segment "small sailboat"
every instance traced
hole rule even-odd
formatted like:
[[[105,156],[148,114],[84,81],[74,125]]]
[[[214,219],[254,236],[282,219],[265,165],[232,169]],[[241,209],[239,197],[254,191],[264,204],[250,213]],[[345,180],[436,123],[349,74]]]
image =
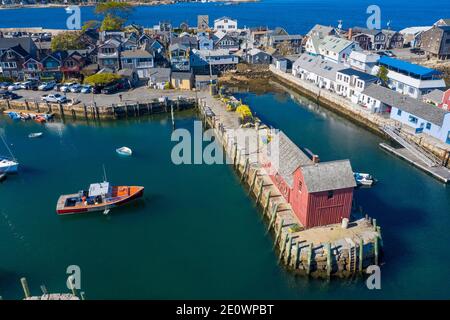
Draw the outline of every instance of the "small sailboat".
[[[15,173],[17,173],[18,169],[19,163],[11,159],[3,157],[0,157],[0,174]]]
[[[132,150],[130,148],[123,146],[125,147],[123,147],[116,149],[116,152],[120,155],[127,156],[131,156],[132,154]]]
[[[375,182],[375,180],[371,174],[365,173],[354,172],[354,175],[357,185],[370,186],[372,186]]]
[[[30,138],[38,138],[42,136],[43,134],[42,132],[39,132],[35,133],[31,133],[27,136]]]
[[[9,152],[11,156],[10,158],[8,157],[0,156],[0,174],[2,174],[17,173],[19,164],[12,153],[11,149],[8,146],[3,136],[0,133],[0,137],[4,144],[6,148]]]

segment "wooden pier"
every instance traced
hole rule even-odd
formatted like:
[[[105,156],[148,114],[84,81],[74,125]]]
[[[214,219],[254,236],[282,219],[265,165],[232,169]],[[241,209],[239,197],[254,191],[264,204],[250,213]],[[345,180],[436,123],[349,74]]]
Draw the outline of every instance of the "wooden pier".
[[[18,101],[0,100],[0,111],[6,113],[12,111],[16,112],[35,113],[43,113],[54,114],[61,118],[70,117],[74,119],[91,119],[95,120],[104,119],[114,119],[132,117],[138,117],[155,114],[168,113],[172,110],[178,111],[195,108],[197,102],[195,98],[182,98],[170,99],[155,99],[145,102],[126,102],[109,105],[99,105],[95,103],[88,105],[83,103],[73,104],[50,103],[34,101]]]
[[[313,228],[305,230],[278,188],[272,182],[266,171],[258,162],[252,161],[256,153],[262,152],[262,147],[255,151],[249,152],[244,145],[240,144],[236,138],[236,129],[240,128],[238,116],[235,112],[226,111],[225,104],[209,95],[203,95],[199,102],[199,109],[203,120],[206,125],[213,129],[217,140],[222,146],[228,158],[232,159],[233,167],[244,185],[248,187],[249,193],[254,199],[268,225],[267,232],[273,234],[274,246],[278,259],[286,268],[294,273],[313,277],[328,278],[332,276],[343,277],[350,277],[362,271],[370,265],[378,264],[382,245],[380,228],[376,224],[376,220],[366,217],[353,220],[344,228],[339,224]],[[267,131],[268,127],[261,123],[253,127],[253,131]]]

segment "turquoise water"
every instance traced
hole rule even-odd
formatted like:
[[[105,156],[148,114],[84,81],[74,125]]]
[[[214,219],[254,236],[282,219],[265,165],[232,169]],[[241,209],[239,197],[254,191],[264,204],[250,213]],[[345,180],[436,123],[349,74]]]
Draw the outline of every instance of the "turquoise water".
[[[355,197],[371,217],[377,218],[382,228],[386,254],[382,272],[382,290],[376,292],[367,290],[363,281],[332,281],[328,283],[293,277],[277,265],[270,237],[265,235],[266,226],[231,169],[224,165],[195,165],[175,166],[170,162],[171,140],[171,122],[163,117],[114,122],[53,124],[43,127],[34,123],[14,123],[2,116],[0,123],[15,154],[22,164],[20,173],[0,185],[0,295],[11,299],[21,297],[19,278],[26,275],[33,293],[39,294],[39,285],[44,283],[50,291],[65,291],[66,268],[70,265],[80,265],[83,289],[88,298],[143,298],[147,299],[246,298],[299,299],[324,298],[450,298],[448,264],[449,263],[450,189],[412,167],[379,150],[380,138],[305,100],[298,102],[286,94],[263,94],[241,93],[240,97],[266,122],[282,129],[297,143],[318,153],[322,160],[350,158],[354,169],[373,173],[380,181],[374,188],[358,190]],[[109,180],[117,184],[137,184],[147,187],[144,199],[111,212],[108,217],[100,213],[60,217],[55,214],[55,205],[59,194],[72,192],[102,179],[102,163],[106,167]],[[177,127],[193,130],[194,113],[177,114]],[[136,153],[130,158],[119,158],[113,150],[122,145],[130,146]],[[29,140],[27,134],[38,131],[44,131],[42,139]]]
[[[289,32],[298,32],[304,34],[317,23],[336,26],[339,20],[343,20],[343,26],[346,28],[354,26],[365,26],[368,15],[365,11],[369,5],[375,4],[381,7],[381,14],[382,26],[386,27],[386,22],[391,21],[391,28],[399,30],[406,27],[413,26],[431,25],[439,19],[450,16],[450,6],[445,5],[446,1],[436,0],[421,1],[415,0],[377,1],[365,0],[261,0],[260,2],[235,5],[225,5],[221,3],[181,3],[173,5],[142,7],[135,8],[134,12],[130,17],[128,21],[151,27],[162,20],[168,20],[177,26],[182,22],[187,22],[191,25],[197,25],[197,15],[206,14],[210,16],[211,25],[213,20],[223,16],[228,16],[238,19],[239,27],[250,26],[267,26],[273,28],[279,26],[285,27]],[[0,27],[29,27],[66,28],[66,20],[68,16],[62,8],[49,8],[39,9],[28,8],[17,10],[0,10]],[[94,13],[92,7],[83,7],[81,19],[86,21],[98,18]]]

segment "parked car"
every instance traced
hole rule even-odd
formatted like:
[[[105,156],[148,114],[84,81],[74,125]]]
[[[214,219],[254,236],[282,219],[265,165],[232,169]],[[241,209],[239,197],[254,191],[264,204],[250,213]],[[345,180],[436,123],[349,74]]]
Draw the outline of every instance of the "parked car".
[[[50,94],[42,96],[42,98],[41,99],[46,102],[60,103],[64,103],[67,102],[67,98],[64,96],[58,93],[54,93],[56,94]]]
[[[71,83],[66,83],[62,85],[59,89],[59,91],[64,92],[69,92],[71,87],[77,83],[69,82]]]
[[[1,82],[0,85],[0,89],[4,89],[6,90],[11,84],[10,82]]]
[[[22,88],[20,87],[21,83],[20,82],[16,82],[14,83],[9,86],[8,86],[7,90],[10,91],[18,90]]]
[[[10,100],[20,98],[18,97],[20,96],[13,92],[5,90],[0,90],[0,99]]]
[[[383,52],[385,56],[392,57],[396,57],[396,55],[391,51],[389,50],[387,50]]]
[[[118,84],[116,83],[109,85],[103,88],[101,91],[102,94],[111,94],[115,93],[119,91]]]
[[[56,83],[53,81],[49,81],[51,82],[45,82],[38,86],[38,90],[46,91],[51,90],[55,87]]]
[[[36,90],[38,87],[38,82],[35,80],[29,80],[25,81],[20,84],[20,88],[22,89],[31,90]]]
[[[75,85],[70,86],[70,92],[77,93],[81,91],[82,87],[82,86],[78,84],[73,84]]]
[[[411,53],[419,55],[424,55],[425,53],[422,49],[418,48],[411,48],[410,51]]]
[[[81,85],[81,89],[80,92],[83,93],[91,93],[92,91],[92,86],[88,85],[84,85],[82,87]]]

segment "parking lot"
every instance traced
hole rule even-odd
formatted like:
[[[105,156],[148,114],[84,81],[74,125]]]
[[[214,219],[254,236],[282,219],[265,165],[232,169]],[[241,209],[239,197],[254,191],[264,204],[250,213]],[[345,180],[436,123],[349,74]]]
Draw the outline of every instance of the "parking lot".
[[[161,97],[166,97],[170,99],[177,99],[178,97],[189,98],[196,98],[196,92],[192,91],[170,90],[164,90],[150,89],[144,86],[141,86],[127,91],[123,91],[112,94],[72,93],[70,92],[64,93],[53,90],[45,91],[21,90],[13,91],[21,97],[14,101],[41,101],[42,95],[49,94],[59,93],[66,96],[69,101],[78,101],[87,105],[91,105],[95,102],[99,106],[107,106],[115,104],[130,103],[140,102],[145,103]]]

